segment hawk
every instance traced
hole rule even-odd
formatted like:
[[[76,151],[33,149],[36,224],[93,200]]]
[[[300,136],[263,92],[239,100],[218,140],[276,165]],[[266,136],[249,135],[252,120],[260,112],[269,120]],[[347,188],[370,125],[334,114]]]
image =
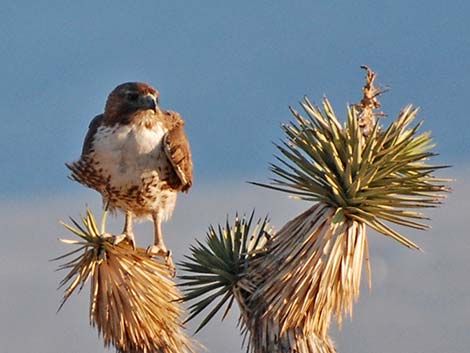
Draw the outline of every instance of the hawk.
[[[125,213],[125,221],[123,233],[114,237],[115,244],[127,238],[135,248],[135,241],[132,224],[134,219],[152,219],[154,224],[154,244],[147,248],[149,254],[163,257],[168,265],[174,270],[171,254],[163,242],[161,223],[171,217],[174,209],[178,192],[186,192],[191,188],[193,180],[193,167],[190,146],[184,130],[184,122],[179,113],[161,110],[158,104],[159,94],[157,90],[145,83],[129,82],[118,86],[110,93],[105,106],[104,113],[97,116],[92,120],[85,138],[80,160],[66,165],[71,171],[71,179],[96,190],[102,195],[104,204],[112,211],[119,210]]]

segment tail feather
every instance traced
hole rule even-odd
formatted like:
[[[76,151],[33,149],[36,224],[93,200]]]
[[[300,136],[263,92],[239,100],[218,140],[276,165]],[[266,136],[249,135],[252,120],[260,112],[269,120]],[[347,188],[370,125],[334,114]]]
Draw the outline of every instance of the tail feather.
[[[82,159],[72,163],[65,163],[66,167],[71,171],[71,173],[68,178],[88,187],[92,188],[101,192],[106,186],[108,181],[101,175],[100,175],[90,163],[82,158]]]

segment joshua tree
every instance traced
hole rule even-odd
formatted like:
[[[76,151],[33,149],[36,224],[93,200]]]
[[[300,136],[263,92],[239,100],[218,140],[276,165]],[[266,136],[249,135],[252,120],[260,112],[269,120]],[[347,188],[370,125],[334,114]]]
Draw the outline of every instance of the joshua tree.
[[[351,314],[354,301],[358,298],[362,267],[366,262],[369,286],[371,282],[367,236],[367,226],[413,249],[420,249],[417,245],[393,229],[390,224],[420,229],[428,228],[422,221],[427,217],[413,209],[439,206],[446,190],[445,180],[434,177],[432,173],[443,166],[426,165],[426,160],[433,156],[430,134],[417,132],[422,123],[411,126],[418,110],[408,105],[386,129],[377,122],[384,114],[376,111],[381,107],[378,99],[382,89],[374,86],[375,74],[365,66],[367,73],[362,99],[359,104],[348,107],[346,125],[341,124],[327,99],[323,100],[322,108],[315,107],[306,97],[301,105],[307,117],[291,108],[295,121],[283,126],[286,139],[277,147],[281,155],[271,169],[275,176],[270,184],[255,184],[289,193],[302,200],[313,203],[307,210],[288,222],[276,234],[270,231],[264,220],[251,235],[250,228],[253,219],[236,219],[233,227],[227,222],[225,228],[210,228],[206,245],[200,242],[191,249],[192,254],[182,265],[188,274],[183,276],[186,300],[197,300],[190,308],[192,318],[223,294],[223,298],[202,322],[202,327],[226,301],[237,300],[241,313],[241,329],[249,336],[248,349],[255,353],[295,352],[312,353],[335,352],[334,346],[328,335],[332,313],[340,325],[343,313]]]
[[[374,85],[375,73],[365,67],[367,73],[361,103],[348,107],[346,123],[341,124],[327,99],[323,99],[322,108],[314,106],[307,98],[300,104],[306,116],[291,108],[294,121],[284,125],[285,140],[276,146],[281,154],[270,168],[275,176],[269,184],[253,183],[260,186],[289,193],[311,204],[308,209],[287,223],[277,232],[272,231],[267,218],[255,222],[254,215],[238,217],[231,223],[228,219],[224,226],[210,227],[205,241],[198,241],[181,265],[183,296],[179,294],[166,264],[153,259],[142,249],[135,249],[125,242],[115,246],[110,242],[104,228],[105,216],[100,229],[90,211],[82,220],[83,226],[72,219],[73,226],[63,224],[81,240],[65,242],[81,245],[77,249],[58,258],[63,259],[78,253],[77,257],[59,267],[70,270],[60,285],[67,286],[64,303],[76,288],[80,288],[91,278],[90,321],[103,336],[105,345],[114,345],[119,353],[163,353],[192,352],[194,344],[181,330],[179,298],[191,302],[189,321],[206,309],[211,309],[199,326],[198,331],[226,304],[224,318],[235,301],[240,307],[240,327],[247,340],[247,349],[254,353],[332,353],[337,351],[328,335],[332,314],[340,324],[344,313],[351,315],[354,301],[358,298],[362,267],[366,263],[369,286],[371,282],[367,238],[368,227],[412,249],[420,248],[393,228],[394,224],[417,229],[426,229],[425,216],[415,209],[439,206],[448,189],[444,184],[449,180],[436,178],[433,173],[444,166],[428,165],[427,161],[433,154],[430,133],[419,133],[420,123],[412,125],[418,110],[410,106],[405,107],[387,127],[382,127],[379,97],[382,91]]]

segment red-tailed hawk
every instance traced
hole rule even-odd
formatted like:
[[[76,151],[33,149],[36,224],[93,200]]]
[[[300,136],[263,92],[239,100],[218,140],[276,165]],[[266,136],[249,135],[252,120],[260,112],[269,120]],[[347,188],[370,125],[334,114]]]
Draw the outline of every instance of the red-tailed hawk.
[[[132,224],[133,218],[151,218],[154,223],[155,242],[148,249],[149,253],[163,257],[169,266],[174,269],[170,253],[164,244],[162,236],[161,223],[170,217],[174,209],[178,191],[187,192],[192,185],[193,171],[191,152],[188,140],[183,130],[184,122],[178,113],[161,110],[158,105],[159,92],[147,84],[130,82],[119,85],[112,91],[107,100],[104,113],[95,117],[91,122],[85,139],[80,160],[66,165],[71,171],[71,178],[101,193],[104,203],[111,210],[122,210],[126,215],[123,233],[115,237],[115,244],[126,238],[135,246]]]

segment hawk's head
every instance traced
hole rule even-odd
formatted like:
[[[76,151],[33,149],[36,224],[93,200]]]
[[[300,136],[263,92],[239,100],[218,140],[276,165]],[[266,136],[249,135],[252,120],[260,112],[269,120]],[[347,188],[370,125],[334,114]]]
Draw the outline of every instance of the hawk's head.
[[[158,100],[159,92],[149,85],[144,83],[134,82],[127,82],[116,87],[110,94],[107,100],[105,108],[105,119],[109,122],[115,122],[119,121],[123,122],[137,112],[151,111],[154,113],[158,111]]]

